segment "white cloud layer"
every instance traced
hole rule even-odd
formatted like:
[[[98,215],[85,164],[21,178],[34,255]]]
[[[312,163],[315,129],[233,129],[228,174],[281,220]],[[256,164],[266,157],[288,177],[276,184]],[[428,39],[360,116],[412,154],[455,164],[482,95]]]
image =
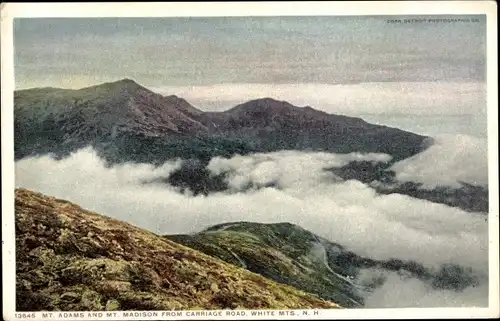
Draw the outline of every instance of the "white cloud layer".
[[[325,182],[329,184],[333,178],[331,173],[324,172],[324,169],[335,167],[342,167],[353,161],[387,162],[391,160],[392,156],[385,154],[378,154],[374,153],[364,154],[357,153],[343,154],[335,154],[319,152],[280,151],[271,153],[260,153],[254,154],[250,157],[246,156],[236,156],[229,159],[218,157],[213,158],[208,165],[208,169],[216,175],[223,173],[229,173],[230,175],[228,179],[229,187],[236,190],[241,190],[247,187],[262,187],[272,184],[282,187],[297,186],[306,184],[313,185],[319,182]]]
[[[397,173],[396,178],[400,181],[411,181],[423,183],[423,187],[431,189],[439,185],[444,186],[460,187],[462,182],[478,186],[488,186],[488,148],[486,139],[473,137],[465,135],[441,135],[436,137],[432,146],[421,153],[400,161],[393,165],[391,169]]]
[[[239,221],[252,221],[264,223],[290,222],[296,224],[330,240],[341,244],[358,254],[376,259],[398,258],[405,260],[414,260],[430,267],[450,262],[473,268],[474,272],[480,275],[488,275],[488,226],[482,214],[464,212],[459,209],[397,194],[389,195],[377,195],[372,188],[357,181],[340,181],[322,168],[340,166],[351,160],[363,158],[375,161],[388,161],[388,156],[375,154],[363,156],[358,154],[342,155],[318,153],[282,152],[235,157],[229,160],[218,158],[212,160],[210,167],[213,172],[228,171],[231,190],[206,196],[181,193],[174,187],[158,183],[143,185],[141,181],[166,176],[180,166],[179,162],[168,163],[157,169],[149,165],[128,165],[106,168],[93,150],[87,149],[79,151],[68,158],[58,161],[47,156],[26,159],[16,162],[16,186],[28,188],[75,202],[81,206],[115,218],[121,219],[160,234],[192,233],[219,223]],[[247,189],[248,185],[261,186],[276,181],[280,188]],[[391,302],[383,298],[389,294],[382,291],[379,307]],[[464,304],[473,304],[478,298],[473,296],[470,300],[464,297]],[[458,301],[443,300],[441,304],[453,304]],[[405,284],[400,291],[408,291],[410,285]],[[412,302],[424,305],[429,301],[422,300]]]
[[[321,169],[341,165],[345,160],[345,156],[328,155],[321,153],[302,154],[298,152],[277,153],[273,155],[239,156],[230,160],[217,159],[212,161],[210,168],[230,170],[230,186],[237,189],[248,183],[258,185],[277,179],[282,189],[268,188],[227,193],[218,193],[207,196],[194,196],[179,193],[176,188],[163,184],[140,184],[144,180],[166,176],[179,166],[179,162],[166,164],[157,169],[150,165],[124,165],[108,169],[91,149],[78,151],[69,158],[58,161],[46,156],[21,160],[16,163],[16,185],[68,199],[105,214],[126,220],[161,234],[194,232],[217,223],[243,220],[250,220],[268,223],[285,221],[295,223],[351,248],[358,253],[381,259],[396,257],[406,259],[426,260],[430,265],[460,260],[462,264],[473,266],[485,260],[480,250],[486,251],[487,227],[482,214],[468,213],[458,209],[397,194],[378,196],[373,189],[355,180],[337,182],[333,174],[321,171]],[[369,233],[372,231],[384,231],[384,233]]]

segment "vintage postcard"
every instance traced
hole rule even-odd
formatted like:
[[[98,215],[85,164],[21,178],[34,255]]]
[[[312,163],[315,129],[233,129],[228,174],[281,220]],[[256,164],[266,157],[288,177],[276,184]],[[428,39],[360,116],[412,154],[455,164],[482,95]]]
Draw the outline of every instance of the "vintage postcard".
[[[3,4],[1,8],[2,56],[2,257],[4,320],[208,320],[499,317],[498,248],[498,105],[496,3],[487,1],[373,2],[163,3]]]

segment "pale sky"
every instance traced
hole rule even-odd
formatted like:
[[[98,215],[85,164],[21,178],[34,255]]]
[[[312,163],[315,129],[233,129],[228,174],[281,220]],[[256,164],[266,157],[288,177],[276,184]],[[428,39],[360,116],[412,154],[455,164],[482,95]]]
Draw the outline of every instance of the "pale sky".
[[[455,22],[424,22],[401,24],[388,23],[389,17],[377,16],[310,17],[237,17],[215,18],[63,18],[15,19],[14,30],[16,88],[49,86],[71,88],[76,88],[129,77],[148,87],[179,86],[202,86],[225,83],[296,84],[304,83],[339,84],[366,82],[420,82],[424,81],[485,82],[486,59],[486,16],[427,16],[423,18],[458,18],[470,20]],[[421,18],[413,16],[399,16],[398,19]]]

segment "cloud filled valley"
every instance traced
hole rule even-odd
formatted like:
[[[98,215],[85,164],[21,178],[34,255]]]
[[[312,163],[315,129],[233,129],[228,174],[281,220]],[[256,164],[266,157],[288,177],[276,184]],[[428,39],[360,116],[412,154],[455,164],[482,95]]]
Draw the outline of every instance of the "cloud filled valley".
[[[461,291],[437,289],[416,278],[408,278],[389,271],[365,271],[363,275],[369,278],[378,273],[384,274],[385,282],[366,298],[365,307],[460,306],[486,306],[488,296],[488,223],[484,214],[395,193],[381,194],[370,184],[353,179],[342,179],[329,169],[343,167],[352,162],[388,163],[392,158],[384,154],[336,154],[321,152],[282,151],[235,156],[230,158],[213,157],[205,168],[214,176],[223,175],[225,188],[205,194],[196,194],[168,183],[168,177],[180,169],[185,161],[171,161],[157,167],[149,164],[131,164],[107,165],[92,148],[86,148],[73,153],[68,157],[56,160],[47,155],[22,159],[16,162],[16,187],[24,187],[74,202],[81,206],[105,215],[123,220],[161,235],[198,232],[216,224],[243,221],[266,223],[288,222],[304,228],[361,256],[377,260],[395,259],[418,262],[428,269],[437,269],[444,264],[455,264],[470,270],[480,282]],[[442,184],[456,189],[463,182],[474,185],[487,185],[486,148],[475,140],[465,136],[440,138],[426,151],[391,165],[398,179],[416,181],[430,187]],[[451,158],[450,152],[459,150]]]

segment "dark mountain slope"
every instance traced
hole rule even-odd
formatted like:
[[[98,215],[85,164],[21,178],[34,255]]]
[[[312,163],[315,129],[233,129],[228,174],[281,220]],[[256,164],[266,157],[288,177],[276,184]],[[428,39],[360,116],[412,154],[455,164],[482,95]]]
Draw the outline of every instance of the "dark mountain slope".
[[[247,102],[222,113],[205,113],[212,124],[205,122],[211,133],[225,137],[235,137],[249,140],[253,148],[263,151],[271,151],[283,149],[293,149],[302,150],[306,149],[327,151],[339,153],[360,152],[375,152],[391,154],[395,160],[402,159],[420,152],[423,148],[422,144],[425,137],[393,128],[370,124],[359,118],[330,114],[308,107],[297,107],[283,101],[279,101],[269,98],[264,98]]]
[[[38,120],[52,116],[56,119],[68,121],[70,125],[74,125],[71,120],[83,122],[86,127],[68,128],[75,130],[74,136],[84,134],[91,129],[98,130],[87,134],[108,135],[115,135],[121,131],[132,131],[154,136],[164,133],[186,133],[193,134],[206,131],[205,127],[189,117],[202,112],[189,105],[185,100],[174,96],[164,97],[149,90],[128,79],[76,90],[58,89],[33,89],[17,91],[15,95],[15,115],[23,119]]]
[[[233,309],[238,308],[254,309],[339,308],[339,306],[286,285],[279,284],[255,274],[128,224],[87,211],[72,203],[23,189],[17,189],[15,195],[16,269],[16,311],[34,311],[131,310]]]
[[[113,143],[118,138],[132,136],[146,138],[188,136],[195,137],[208,131],[204,125],[192,118],[201,113],[182,99],[173,96],[165,97],[152,92],[129,79],[104,84],[77,90],[58,89],[48,88],[23,90],[15,92],[14,116],[15,128],[15,145],[17,159],[30,155],[48,153],[63,154],[88,145],[103,147]]]

